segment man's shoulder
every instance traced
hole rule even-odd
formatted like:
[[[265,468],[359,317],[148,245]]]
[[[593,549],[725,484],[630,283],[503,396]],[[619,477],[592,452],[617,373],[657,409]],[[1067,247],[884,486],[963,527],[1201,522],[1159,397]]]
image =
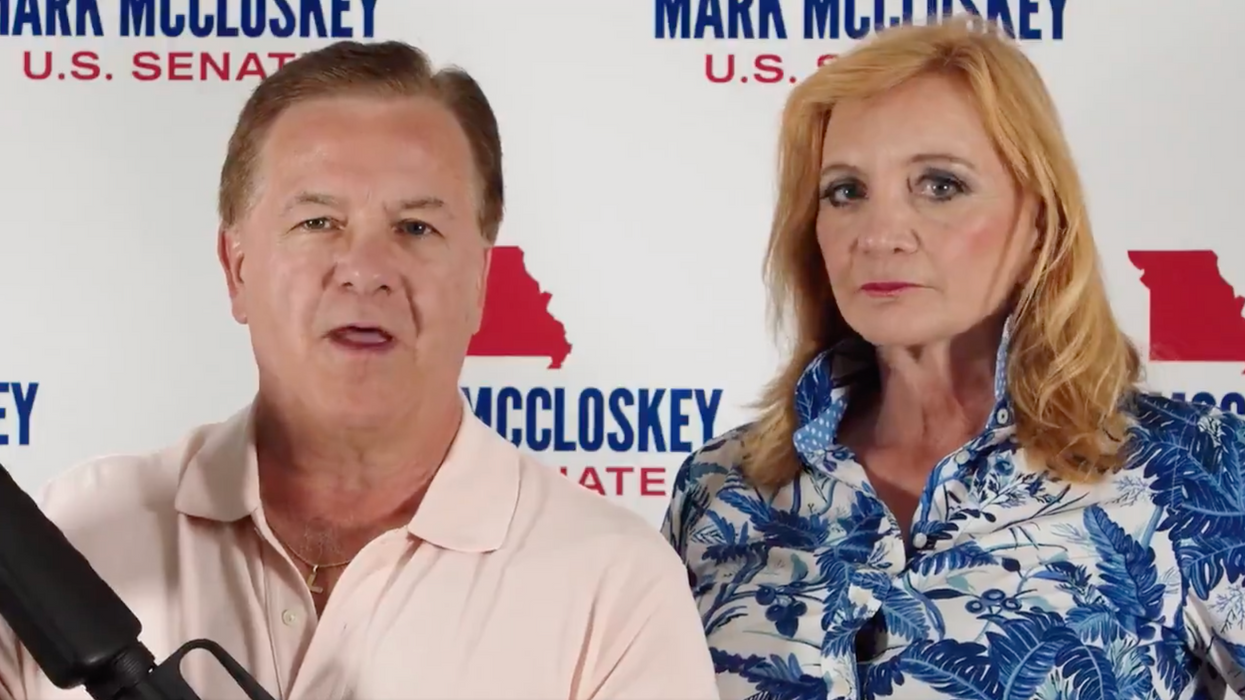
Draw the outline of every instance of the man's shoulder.
[[[618,540],[631,542],[641,547],[654,542],[661,544],[655,528],[636,512],[613,501],[597,492],[580,485],[563,475],[555,468],[523,453],[520,457],[520,512],[529,514],[527,520],[531,526],[538,527],[541,535],[559,540],[564,544],[580,542],[590,546],[605,540]]]
[[[57,521],[79,515],[83,509],[122,511],[131,508],[144,511],[172,509],[182,473],[202,447],[215,435],[226,428],[224,422],[195,425],[172,444],[146,451],[120,452],[95,456],[77,463],[47,481],[37,493],[36,499],[47,516]]]

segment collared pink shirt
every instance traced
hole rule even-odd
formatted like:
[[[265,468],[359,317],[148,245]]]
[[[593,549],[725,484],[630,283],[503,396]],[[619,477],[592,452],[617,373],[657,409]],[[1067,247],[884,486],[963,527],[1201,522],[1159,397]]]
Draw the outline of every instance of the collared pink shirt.
[[[249,408],[222,423],[198,427],[177,444],[155,454],[96,458],[51,482],[41,493],[40,506],[143,621],[142,639],[161,661],[187,640],[206,637],[223,645],[275,698],[295,700],[451,700],[591,698],[649,700],[718,699],[712,664],[681,560],[650,524],[527,457],[465,409],[461,428],[417,513],[406,527],[386,533],[367,545],[343,572],[319,620],[303,577],[272,535],[263,518]],[[89,698],[84,690],[63,691],[52,685],[0,624],[0,697],[19,699]],[[182,665],[187,679],[204,700],[243,697],[234,684],[205,652],[193,652]]]

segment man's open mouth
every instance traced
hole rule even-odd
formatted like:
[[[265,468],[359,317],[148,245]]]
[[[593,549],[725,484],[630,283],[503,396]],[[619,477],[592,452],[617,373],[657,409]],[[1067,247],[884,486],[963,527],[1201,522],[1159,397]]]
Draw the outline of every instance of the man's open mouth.
[[[377,349],[384,348],[392,344],[393,336],[381,327],[365,325],[348,325],[337,328],[330,332],[329,336],[335,343],[355,349]]]

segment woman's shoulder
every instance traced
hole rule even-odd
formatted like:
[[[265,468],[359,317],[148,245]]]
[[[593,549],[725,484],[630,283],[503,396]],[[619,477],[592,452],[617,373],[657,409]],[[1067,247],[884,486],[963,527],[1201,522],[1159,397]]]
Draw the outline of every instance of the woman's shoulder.
[[[685,532],[702,518],[719,495],[732,484],[739,484],[743,478],[742,467],[745,441],[754,424],[748,423],[733,428],[715,437],[690,454],[681,464],[672,483],[670,503],[662,527],[664,534],[681,551]]]
[[[693,488],[718,490],[733,476],[741,475],[744,453],[744,442],[754,424],[748,423],[733,428],[712,438],[690,454],[680,466],[673,483],[672,492],[677,495]]]
[[[1245,471],[1245,418],[1218,406],[1149,393],[1138,394],[1131,409],[1133,440],[1129,467],[1144,469],[1148,477],[1168,477],[1193,478],[1215,474],[1237,478]]]

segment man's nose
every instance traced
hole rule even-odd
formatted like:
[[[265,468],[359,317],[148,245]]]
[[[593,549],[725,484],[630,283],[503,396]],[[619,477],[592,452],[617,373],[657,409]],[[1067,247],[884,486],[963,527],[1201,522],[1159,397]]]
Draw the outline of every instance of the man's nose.
[[[400,254],[390,232],[371,231],[351,234],[347,238],[347,244],[338,258],[335,270],[335,282],[343,288],[364,295],[372,295],[378,293],[390,293],[398,289],[398,273],[395,262]]]

